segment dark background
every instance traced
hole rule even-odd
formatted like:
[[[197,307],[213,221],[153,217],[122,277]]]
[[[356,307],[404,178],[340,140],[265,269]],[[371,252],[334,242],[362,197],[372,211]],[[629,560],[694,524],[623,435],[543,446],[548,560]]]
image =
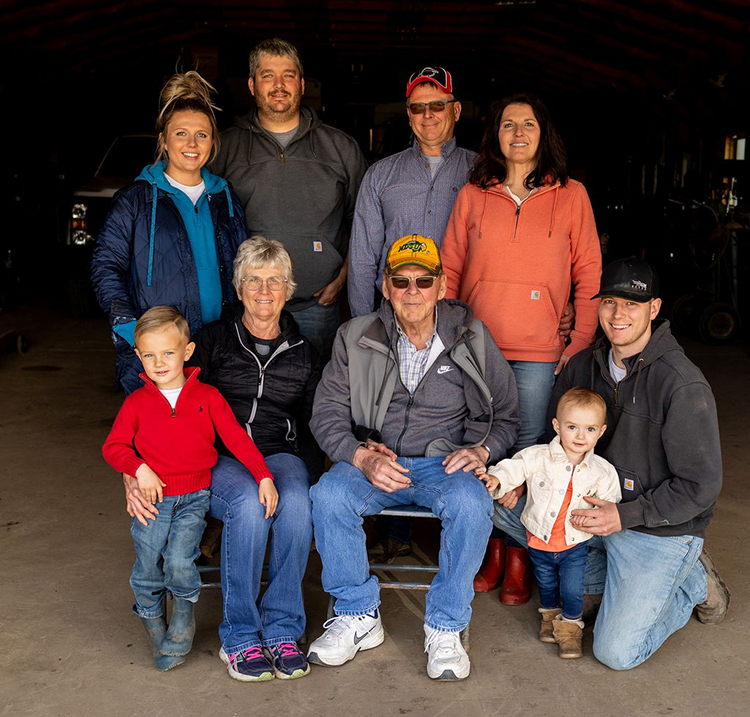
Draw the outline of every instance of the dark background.
[[[218,88],[222,127],[248,108],[247,55],[256,42],[275,35],[296,44],[302,54],[310,102],[327,121],[354,135],[371,161],[406,147],[410,138],[403,106],[407,75],[426,65],[444,65],[454,74],[455,93],[465,108],[456,132],[460,143],[476,149],[490,102],[513,91],[533,91],[547,101],[566,141],[573,176],[587,184],[608,257],[643,254],[660,268],[669,301],[697,286],[709,301],[731,301],[731,277],[737,278],[737,299],[744,308],[747,267],[746,233],[738,229],[731,244],[727,239],[725,215],[732,178],[739,207],[734,215],[742,226],[749,180],[746,162],[732,158],[748,127],[750,4],[745,0],[655,0],[651,2],[596,0],[516,0],[472,2],[233,0],[214,2],[157,0],[2,2],[0,95],[5,139],[0,174],[2,277],[6,299],[38,292],[41,276],[46,286],[56,287],[72,191],[92,174],[111,139],[124,132],[152,131],[160,86],[172,72],[196,68]]]

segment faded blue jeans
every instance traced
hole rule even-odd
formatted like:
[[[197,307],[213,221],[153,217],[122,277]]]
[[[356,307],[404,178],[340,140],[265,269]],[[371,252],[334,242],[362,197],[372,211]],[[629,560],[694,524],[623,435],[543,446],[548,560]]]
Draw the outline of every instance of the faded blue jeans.
[[[434,629],[453,632],[463,630],[470,621],[473,593],[473,579],[481,564],[491,529],[492,502],[483,484],[471,473],[446,474],[441,458],[398,458],[399,463],[409,470],[411,486],[389,494],[373,486],[362,472],[345,462],[338,463],[311,489],[316,545],[323,562],[322,581],[324,590],[336,598],[336,615],[364,615],[379,605],[379,588],[377,578],[370,575],[362,518],[394,505],[416,504],[430,509],[442,522],[439,569],[426,596],[425,623]]]
[[[181,495],[164,496],[162,502],[157,504],[158,514],[144,526],[134,517],[131,521],[131,534],[134,544],[136,557],[130,581],[135,597],[134,612],[143,618],[158,618],[164,614],[164,599],[168,590],[175,597],[197,602],[201,587],[201,580],[195,562],[199,554],[199,545],[205,526],[205,516],[209,507],[210,491],[206,489]]]
[[[555,379],[554,371],[558,362],[537,362],[513,360],[508,362],[513,371],[517,386],[518,392],[521,423],[516,443],[512,449],[514,453],[536,443],[539,438],[547,430],[546,417]]]
[[[221,582],[224,616],[218,632],[225,650],[229,655],[257,645],[268,646],[284,642],[296,642],[305,630],[305,615],[302,586],[312,539],[312,528],[309,493],[309,475],[303,461],[293,455],[283,453],[264,458],[274,478],[279,500],[275,514],[266,520],[264,507],[259,502],[258,487],[252,475],[237,460],[222,456],[213,470],[210,514],[224,522],[221,547]],[[271,542],[267,589],[259,602],[260,581],[269,533]]]
[[[621,670],[633,669],[650,657],[670,635],[684,626],[690,618],[694,607],[707,599],[707,575],[699,559],[703,544],[703,538],[688,535],[672,537],[656,536],[632,530],[624,530],[603,538],[595,536],[590,540],[584,583],[584,594],[604,594],[594,628],[594,656],[612,669]],[[519,521],[525,502],[525,494],[511,512],[496,503],[492,523],[511,535],[522,545],[526,546],[526,531]]]

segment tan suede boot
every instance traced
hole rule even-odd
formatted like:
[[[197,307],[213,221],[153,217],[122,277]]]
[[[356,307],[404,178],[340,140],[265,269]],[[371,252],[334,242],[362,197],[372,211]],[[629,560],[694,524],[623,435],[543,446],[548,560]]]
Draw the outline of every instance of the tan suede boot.
[[[704,548],[701,553],[700,560],[707,574],[707,600],[695,607],[694,611],[699,621],[705,624],[717,624],[724,618],[730,603],[730,592],[724,581],[718,573],[710,556]]]
[[[545,643],[555,644],[556,640],[553,633],[553,622],[561,612],[560,608],[547,609],[539,607],[538,610],[541,615],[541,622],[539,634],[539,640]]]
[[[555,640],[559,647],[559,657],[565,659],[573,659],[583,657],[582,646],[582,634],[584,623],[578,620],[565,620],[560,613],[553,622],[553,632]]]

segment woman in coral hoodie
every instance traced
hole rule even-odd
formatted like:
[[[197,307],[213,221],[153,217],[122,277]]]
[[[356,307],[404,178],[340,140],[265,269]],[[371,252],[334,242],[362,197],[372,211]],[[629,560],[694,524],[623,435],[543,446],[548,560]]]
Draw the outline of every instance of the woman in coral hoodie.
[[[590,201],[583,185],[568,177],[564,145],[543,102],[533,95],[518,94],[496,102],[468,183],[459,193],[440,250],[448,285],[447,297],[465,300],[489,329],[513,369],[518,386],[522,424],[515,451],[535,443],[545,429],[546,412],[555,377],[572,355],[592,343],[597,324],[597,307],[590,299],[597,293],[601,271],[601,251]],[[530,598],[522,564],[528,564],[525,555],[509,551],[505,582],[500,597],[506,604],[519,604]],[[558,327],[571,293],[571,283],[574,287],[575,325],[567,347]],[[499,583],[501,547],[490,543],[495,565],[490,583]],[[474,589],[492,589],[479,583]],[[521,579],[509,584],[514,573]]]

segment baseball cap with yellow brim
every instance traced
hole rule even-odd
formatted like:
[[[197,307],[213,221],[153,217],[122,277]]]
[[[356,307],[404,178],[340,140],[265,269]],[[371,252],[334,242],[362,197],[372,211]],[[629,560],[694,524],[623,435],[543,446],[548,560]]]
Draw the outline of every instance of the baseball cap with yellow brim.
[[[438,276],[442,272],[442,267],[438,247],[432,238],[416,234],[412,234],[403,237],[395,241],[390,247],[386,261],[386,273],[391,274],[403,266],[412,265],[423,267],[434,276]]]

